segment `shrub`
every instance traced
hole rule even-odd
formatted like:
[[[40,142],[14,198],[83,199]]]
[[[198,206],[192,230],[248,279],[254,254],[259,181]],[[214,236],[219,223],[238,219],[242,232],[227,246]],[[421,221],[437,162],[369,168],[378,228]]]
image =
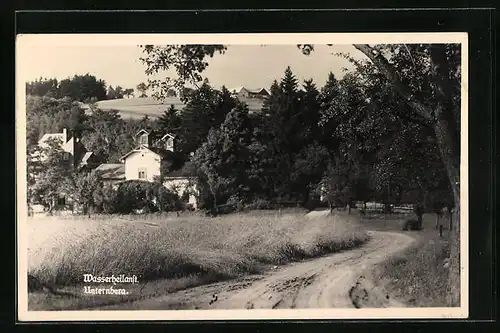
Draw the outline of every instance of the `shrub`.
[[[104,185],[96,190],[94,194],[94,199],[95,209],[97,213],[112,214],[116,212],[115,209],[117,205],[117,192],[112,186]]]
[[[244,205],[244,200],[242,199],[237,195],[234,195],[230,196],[226,203],[228,206],[232,206],[235,211],[239,211],[243,210]]]
[[[137,210],[148,212],[165,211],[169,211],[181,209],[182,205],[178,195],[170,191],[162,185],[158,183],[152,183],[145,181],[132,180],[121,183],[117,190],[114,210],[118,213],[127,214]]]
[[[320,206],[321,206],[321,201],[319,197],[314,196],[310,196],[306,202],[304,206],[305,208],[309,210],[313,210]]]
[[[269,210],[274,209],[275,205],[267,200],[261,198],[257,198],[252,201],[252,202],[245,205],[244,208],[246,210]]]

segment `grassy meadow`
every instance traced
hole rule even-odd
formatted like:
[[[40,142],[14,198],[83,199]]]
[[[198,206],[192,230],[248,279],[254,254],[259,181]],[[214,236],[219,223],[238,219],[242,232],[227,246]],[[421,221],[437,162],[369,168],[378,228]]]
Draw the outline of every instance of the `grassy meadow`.
[[[280,215],[271,211],[257,211],[210,218],[198,214],[137,216],[79,218],[71,217],[33,218],[27,222],[30,230],[29,247],[28,274],[59,291],[56,295],[39,292],[30,293],[30,309],[77,309],[153,296],[205,283],[232,278],[265,270],[272,266],[314,257],[359,246],[369,238],[359,225],[355,216],[328,216],[307,218],[304,211],[289,210]],[[134,286],[127,285],[131,295],[111,297],[100,295],[82,295],[83,275],[88,273],[100,276],[124,274],[137,275],[140,283]]]

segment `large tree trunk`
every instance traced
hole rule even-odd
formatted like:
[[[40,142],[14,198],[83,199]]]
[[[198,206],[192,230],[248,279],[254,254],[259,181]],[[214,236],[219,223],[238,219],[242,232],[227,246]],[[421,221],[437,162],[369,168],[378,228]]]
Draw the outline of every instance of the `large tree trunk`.
[[[461,270],[460,267],[460,244],[459,229],[458,227],[460,219],[460,209],[453,211],[453,219],[456,225],[450,233],[449,239],[450,243],[450,262],[448,280],[448,284],[449,288],[447,302],[449,306],[456,307],[460,307],[460,298],[461,300],[460,289],[461,282],[460,275]]]
[[[453,216],[452,213],[452,207],[450,206],[447,207],[449,222],[449,230],[451,233],[452,227]]]
[[[435,113],[436,121],[434,127],[437,141],[442,159],[445,166],[454,197],[455,207],[452,220],[454,225],[452,229],[450,224],[449,236],[450,248],[450,260],[448,282],[449,289],[448,294],[448,305],[455,307],[460,306],[460,170],[460,156],[458,140],[455,135],[455,129],[456,123],[451,118],[453,115],[451,110],[442,108],[439,105]]]
[[[422,118],[424,122],[433,126],[441,156],[446,169],[454,197],[455,205],[454,216],[455,224],[450,234],[450,261],[448,302],[450,306],[460,306],[460,238],[460,176],[459,172],[460,162],[459,139],[457,122],[453,115],[452,94],[448,79],[449,75],[445,44],[432,44],[430,50],[433,67],[433,77],[437,106],[433,110],[416,98],[408,86],[402,82],[393,67],[381,53],[367,44],[354,44],[354,47],[364,54],[381,70],[397,92],[405,99],[414,112]]]
[[[460,176],[459,171],[460,159],[459,144],[454,136],[455,136],[454,129],[455,131],[454,121],[449,118],[453,116],[450,109],[448,112],[441,107],[438,106],[436,113],[436,121],[434,128],[438,145],[442,160],[446,169],[449,180],[453,193],[455,205],[457,208],[460,201]]]

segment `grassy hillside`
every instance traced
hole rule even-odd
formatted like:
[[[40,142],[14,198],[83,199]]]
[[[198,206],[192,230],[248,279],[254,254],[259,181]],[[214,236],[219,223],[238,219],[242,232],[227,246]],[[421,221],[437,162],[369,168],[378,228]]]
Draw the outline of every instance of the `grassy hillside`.
[[[128,98],[112,100],[106,100],[97,102],[98,109],[107,110],[118,110],[123,118],[141,118],[147,115],[148,116],[154,118],[159,117],[170,105],[174,105],[177,109],[181,109],[185,106],[178,97],[170,97],[161,102],[149,97],[145,98]],[[252,99],[241,100],[249,106],[250,111],[260,111],[263,101]]]
[[[28,271],[43,283],[55,286],[58,290],[79,295],[71,298],[37,292],[30,294],[30,309],[80,308],[99,304],[129,300],[152,295],[159,292],[167,292],[213,281],[259,272],[268,265],[277,265],[347,249],[359,246],[367,240],[367,234],[359,227],[355,218],[334,216],[320,217],[306,220],[304,212],[290,212],[277,216],[276,212],[262,212],[258,211],[210,218],[195,214],[178,217],[165,216],[157,218],[143,216],[131,222],[118,217],[97,219],[56,217],[44,219],[33,219],[29,221],[30,234]],[[131,294],[121,297],[82,295],[82,276],[88,272],[100,277],[115,274],[138,275],[139,285],[122,285],[115,288],[127,288]]]

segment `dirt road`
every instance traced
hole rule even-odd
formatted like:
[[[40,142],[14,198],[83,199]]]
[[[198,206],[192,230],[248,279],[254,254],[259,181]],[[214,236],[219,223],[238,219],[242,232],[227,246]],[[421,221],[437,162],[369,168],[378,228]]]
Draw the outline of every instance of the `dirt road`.
[[[297,308],[342,308],[365,307],[403,307],[404,305],[384,294],[370,280],[370,273],[375,265],[381,262],[391,255],[404,250],[415,241],[411,236],[399,233],[377,231],[371,232],[371,238],[366,244],[359,248],[318,258],[277,267],[266,273],[234,280],[196,287],[159,297],[106,307],[106,309],[139,309],[143,310],[164,309],[208,309]]]

